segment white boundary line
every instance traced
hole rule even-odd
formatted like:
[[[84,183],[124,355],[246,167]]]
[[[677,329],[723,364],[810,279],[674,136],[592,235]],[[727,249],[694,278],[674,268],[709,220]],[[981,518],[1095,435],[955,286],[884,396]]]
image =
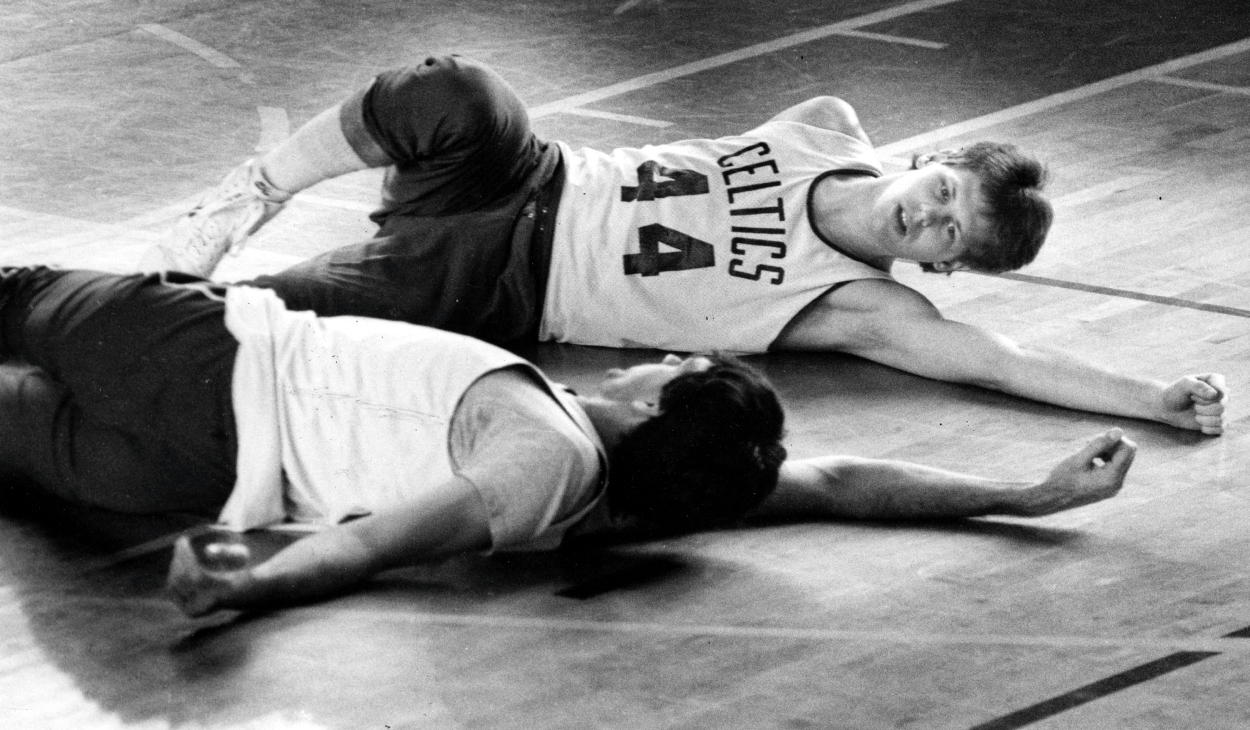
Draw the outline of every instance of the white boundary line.
[[[1084,99],[1142,81],[1155,80],[1170,73],[1207,62],[1250,51],[1250,37],[1232,43],[1130,72],[1081,87],[1058,93],[1040,99],[875,148],[877,155],[884,157],[896,156],[905,152],[936,144],[951,138],[1052,109],[1065,104]]]
[[[242,68],[238,62],[214,49],[200,42],[159,24],[145,24],[139,26],[140,29],[182,48],[200,57],[215,67],[229,69]]]
[[[214,531],[214,526],[206,524],[195,526],[159,537],[131,547],[110,554],[90,562],[79,570],[79,574],[85,574],[115,566],[124,562],[158,552],[171,546],[181,537],[185,535],[192,538]]]
[[[833,33],[835,35],[913,46],[937,50],[945,49],[949,44],[920,39],[854,30],[840,30]]]
[[[673,126],[673,122],[657,120],[635,116],[581,108],[567,108],[562,113],[586,117],[605,119],[615,121],[659,128],[665,128]]]
[[[919,0],[886,9],[855,18],[807,30],[781,38],[756,44],[654,73],[648,74],[556,101],[534,107],[529,110],[531,118],[537,119],[633,91],[656,85],[679,78],[828,37],[832,35],[957,2],[961,0]]]
[[[1250,95],[1250,87],[1241,87],[1215,83],[1171,77],[1160,76],[1156,78],[1150,79],[1154,82],[1218,92],[1235,94]]]
[[[747,639],[782,639],[847,642],[851,641],[905,644],[1050,647],[1055,648],[1138,648],[1156,650],[1212,651],[1243,654],[1250,651],[1250,641],[1240,638],[1095,637],[1081,636],[922,633],[886,630],[880,631],[786,627],[714,625],[512,616],[422,613],[406,611],[376,610],[324,605],[301,609],[310,613],[331,615],[336,618],[355,617],[376,621],[498,629],[582,631],[600,633],[691,636],[710,636]]]

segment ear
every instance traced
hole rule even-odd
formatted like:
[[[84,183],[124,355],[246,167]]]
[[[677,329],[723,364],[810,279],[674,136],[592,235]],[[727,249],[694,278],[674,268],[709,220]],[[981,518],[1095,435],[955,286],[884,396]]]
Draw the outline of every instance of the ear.
[[[913,169],[918,169],[930,164],[941,163],[955,155],[958,150],[954,149],[943,149],[945,150],[933,151],[916,155],[913,159]]]
[[[640,400],[636,400],[631,403],[631,407],[639,414],[645,415],[646,419],[659,415],[660,411],[658,403]]]
[[[932,262],[930,265],[934,272],[950,274],[959,271],[968,270],[967,266],[957,261],[946,261],[944,262]]]

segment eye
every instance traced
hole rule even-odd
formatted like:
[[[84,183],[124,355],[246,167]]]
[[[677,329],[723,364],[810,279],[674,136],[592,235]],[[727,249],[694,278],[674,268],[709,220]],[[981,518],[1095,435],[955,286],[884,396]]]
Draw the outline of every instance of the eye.
[[[950,198],[950,191],[948,186],[944,183],[940,184],[939,196],[940,200],[944,203],[949,202]]]

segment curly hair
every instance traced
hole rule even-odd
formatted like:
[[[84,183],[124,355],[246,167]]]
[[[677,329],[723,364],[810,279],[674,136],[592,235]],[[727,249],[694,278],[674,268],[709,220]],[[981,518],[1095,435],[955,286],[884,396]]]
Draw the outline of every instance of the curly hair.
[[[781,443],[784,430],[784,413],[772,385],[758,372],[735,358],[717,354],[708,356],[713,364],[707,371],[684,373],[663,386],[657,414],[626,435],[610,456],[611,469],[607,497],[612,516],[636,519],[640,528],[664,532],[687,532],[735,521],[770,494],[776,485],[779,469],[787,454]]]
[[[934,159],[950,167],[967,169],[975,174],[981,182],[981,191],[988,205],[993,236],[988,240],[972,240],[968,251],[960,257],[958,262],[982,273],[999,273],[1016,270],[1030,263],[1036,256],[1045,240],[1053,219],[1053,209],[1041,193],[1048,177],[1048,171],[1039,161],[1023,153],[1015,145],[1004,143],[978,142],[971,145],[938,153]],[[939,271],[931,264],[922,264],[923,270],[931,272]],[[918,167],[922,155],[913,159],[913,167]]]

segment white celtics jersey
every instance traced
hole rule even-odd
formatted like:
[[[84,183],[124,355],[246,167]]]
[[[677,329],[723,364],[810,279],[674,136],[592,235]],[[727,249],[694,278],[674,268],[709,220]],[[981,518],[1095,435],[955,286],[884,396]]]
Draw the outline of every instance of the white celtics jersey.
[[[883,174],[869,145],[844,134],[795,122],[770,122],[743,135],[712,140],[695,140],[609,152],[563,147],[566,176],[555,229],[551,265],[540,339],[615,347],[648,347],[684,351],[718,349],[741,352],[764,352],[793,316],[836,283],[863,278],[889,278],[889,274],[840,253],[815,233],[809,215],[809,190],[820,176],[841,170]]]

